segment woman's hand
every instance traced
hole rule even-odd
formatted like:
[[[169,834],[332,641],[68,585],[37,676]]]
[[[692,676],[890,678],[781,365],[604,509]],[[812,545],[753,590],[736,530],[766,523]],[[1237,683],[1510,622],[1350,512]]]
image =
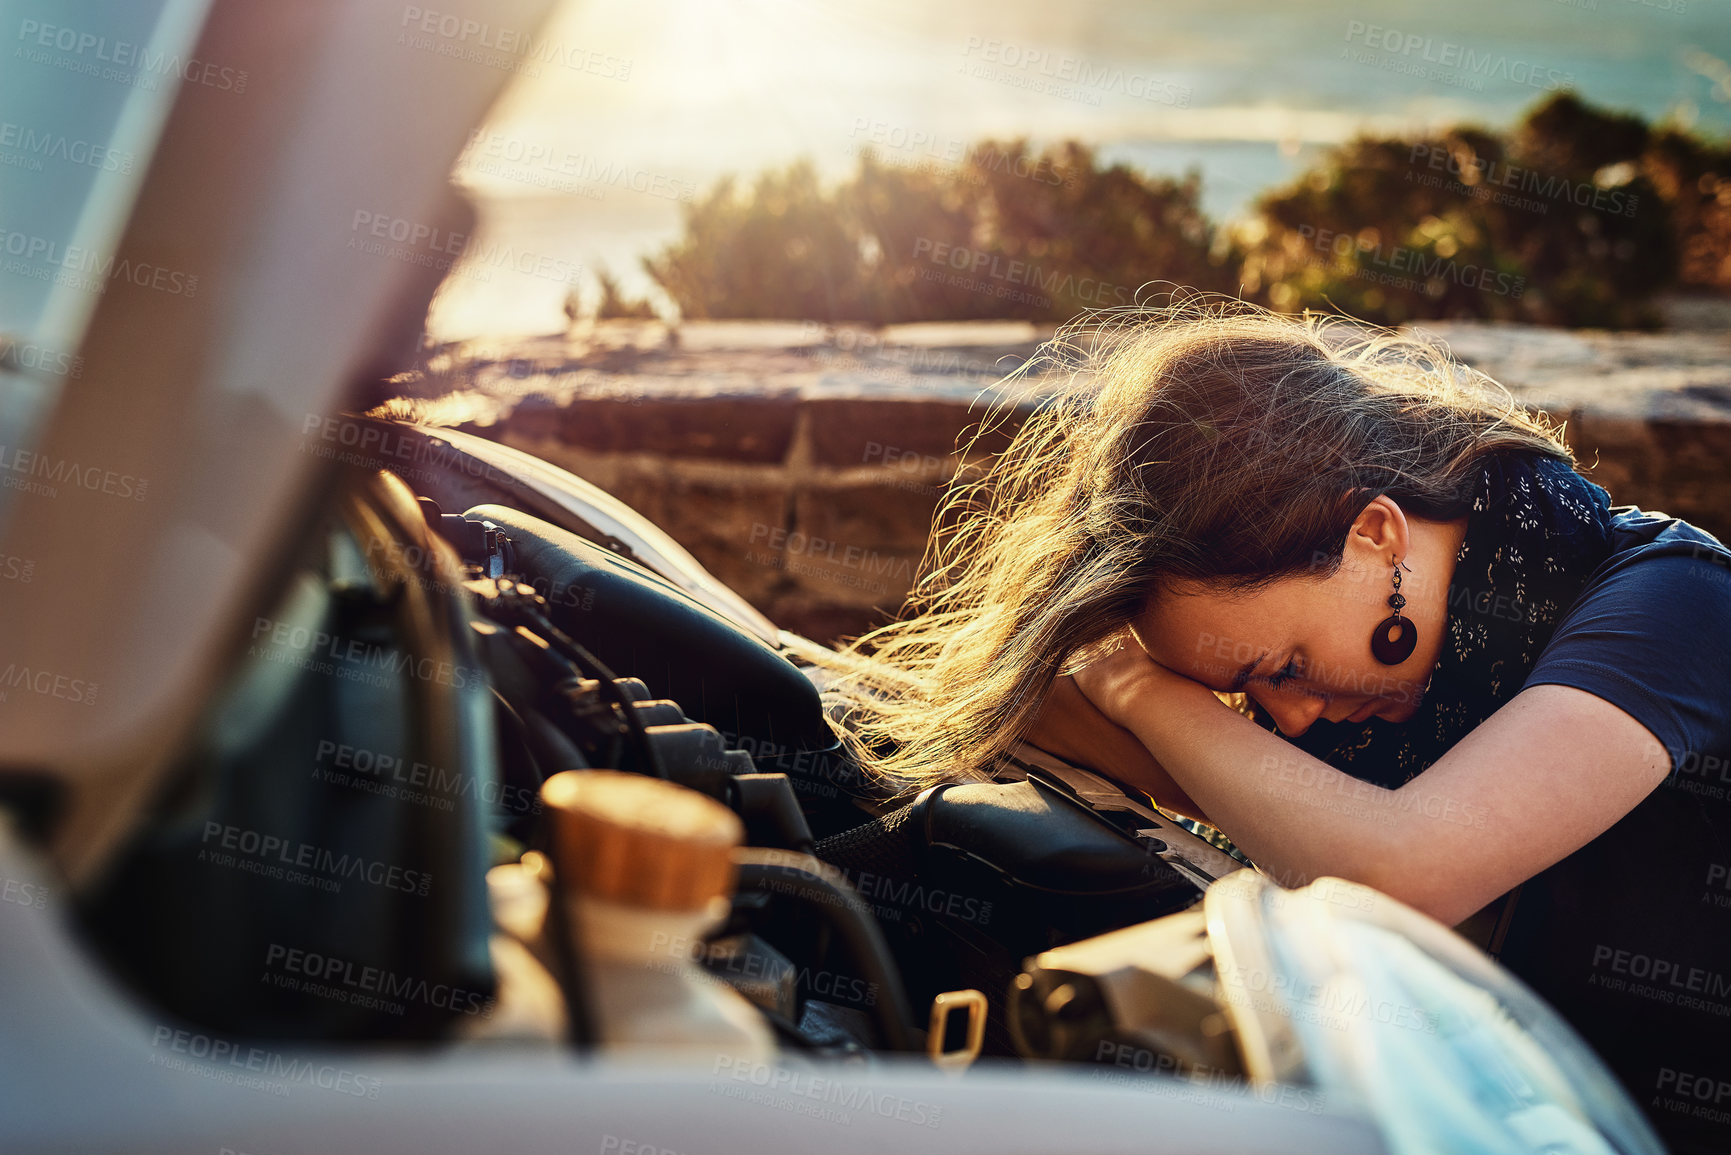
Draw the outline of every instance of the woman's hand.
[[[1058,677],[1043,701],[1040,713],[1025,740],[1032,745],[1079,766],[1107,775],[1149,794],[1161,808],[1206,822],[1206,814],[1173,780],[1133,733],[1109,720],[1083,692],[1072,677]]]
[[[1076,685],[1086,697],[1107,719],[1119,726],[1129,726],[1137,701],[1158,700],[1167,695],[1183,694],[1195,696],[1199,693],[1212,696],[1212,691],[1198,683],[1154,662],[1133,635],[1126,633],[1118,650],[1098,659],[1074,675]]]

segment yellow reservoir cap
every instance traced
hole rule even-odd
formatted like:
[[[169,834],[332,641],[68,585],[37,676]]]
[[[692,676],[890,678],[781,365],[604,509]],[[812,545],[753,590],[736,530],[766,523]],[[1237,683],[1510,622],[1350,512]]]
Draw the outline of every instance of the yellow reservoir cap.
[[[732,892],[736,873],[730,852],[744,840],[743,824],[731,810],[708,796],[665,780],[610,769],[560,772],[544,782],[540,794],[555,816],[554,850],[559,877],[584,896],[647,909],[695,911]]]

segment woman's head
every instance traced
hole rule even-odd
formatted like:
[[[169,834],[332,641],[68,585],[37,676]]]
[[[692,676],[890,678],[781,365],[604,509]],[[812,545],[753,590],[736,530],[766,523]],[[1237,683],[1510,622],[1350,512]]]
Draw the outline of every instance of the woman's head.
[[[1375,504],[1393,515],[1371,527],[1395,534],[1374,548],[1399,553],[1411,526],[1456,521],[1468,511],[1480,458],[1511,447],[1569,459],[1568,451],[1543,420],[1520,411],[1505,392],[1431,343],[1337,320],[1295,319],[1234,303],[1114,312],[1092,318],[1053,345],[1054,357],[1081,353],[1075,373],[1043,401],[980,479],[956,490],[945,504],[921,580],[899,621],[859,640],[854,649],[875,659],[842,678],[832,694],[845,708],[845,729],[870,767],[913,784],[966,772],[1002,752],[1027,728],[1054,676],[1084,663],[1098,645],[1136,623],[1157,657],[1161,640],[1146,636],[1186,595],[1205,594],[1184,618],[1193,633],[1211,611],[1223,617],[1213,635],[1233,636],[1225,613],[1233,604],[1268,603],[1304,583],[1360,583],[1374,552],[1350,535]]]
[[[1316,720],[1362,722],[1373,716],[1403,722],[1415,714],[1440,651],[1448,609],[1448,584],[1466,528],[1465,519],[1437,521],[1407,515],[1396,500],[1384,494],[1370,500],[1345,532],[1342,553],[1312,573],[1292,574],[1243,589],[1221,581],[1172,582],[1158,587],[1129,627],[1155,661],[1222,693],[1244,693],[1290,738],[1304,733]],[[1370,641],[1387,619],[1397,560],[1402,576],[1403,615],[1416,627],[1414,648],[1403,660],[1386,663],[1375,656]]]

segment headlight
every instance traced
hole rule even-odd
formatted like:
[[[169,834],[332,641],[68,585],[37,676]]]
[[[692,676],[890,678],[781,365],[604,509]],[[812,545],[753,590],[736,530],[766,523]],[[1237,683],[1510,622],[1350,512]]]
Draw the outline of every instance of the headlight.
[[[1315,1083],[1332,1105],[1349,1106],[1378,1121],[1393,1152],[1586,1153],[1660,1153],[1664,1150],[1639,1111],[1602,1063],[1561,1019],[1518,980],[1433,920],[1370,888],[1327,877],[1299,890],[1285,890],[1246,869],[1211,886],[1204,903],[1222,1000],[1236,1029],[1247,1072],[1253,1080]]]

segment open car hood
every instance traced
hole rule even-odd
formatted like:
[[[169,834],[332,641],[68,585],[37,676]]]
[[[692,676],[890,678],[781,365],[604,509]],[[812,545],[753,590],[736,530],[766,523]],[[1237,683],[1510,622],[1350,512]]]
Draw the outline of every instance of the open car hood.
[[[83,367],[27,448],[63,479],[48,492],[15,492],[6,506],[0,549],[32,563],[32,578],[0,598],[0,627],[10,691],[0,696],[0,763],[11,786],[62,790],[55,857],[75,882],[100,862],[213,687],[326,475],[329,462],[301,450],[306,417],[336,410],[348,385],[376,371],[392,338],[417,330],[444,270],[396,242],[421,230],[465,231],[446,178],[468,135],[515,71],[466,58],[461,34],[472,26],[532,33],[554,0],[445,0],[432,31],[410,26],[420,9],[392,0],[213,0],[191,57],[247,76],[244,89],[168,79],[179,88],[116,247],[115,261],[196,275],[195,293],[114,278],[101,294],[78,346]],[[93,0],[66,8],[42,4],[44,20],[96,26],[118,0]],[[381,244],[370,225],[388,221]]]

